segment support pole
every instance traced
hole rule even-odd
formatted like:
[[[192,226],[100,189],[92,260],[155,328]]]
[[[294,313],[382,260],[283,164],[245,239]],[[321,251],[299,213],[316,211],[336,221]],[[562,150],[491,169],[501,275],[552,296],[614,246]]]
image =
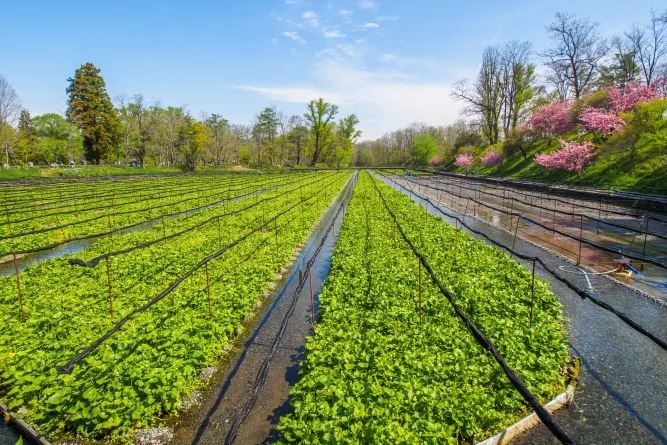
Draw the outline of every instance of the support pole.
[[[208,318],[212,320],[212,306],[210,288],[210,278],[208,268],[208,263],[207,261],[204,265],[205,274],[206,282],[206,286],[208,305]]]
[[[313,291],[312,280],[312,274],[310,268],[308,268],[307,273],[308,273],[309,287],[310,298],[311,310],[311,326],[314,328],[316,324],[315,319],[314,295]]]
[[[422,309],[422,266],[421,262],[417,256],[418,266],[419,288],[418,310],[420,324],[421,323],[423,322]]]
[[[532,272],[531,293],[531,301],[530,312],[529,327],[531,327],[532,329],[533,315],[534,302],[535,294],[535,263],[536,263],[535,259],[533,259],[532,266]]]
[[[23,297],[20,279],[20,274],[17,261],[18,259],[15,251],[12,252],[16,283],[18,296],[19,308],[20,321],[25,323],[25,315],[23,301]],[[8,230],[8,234],[11,235],[12,230],[8,207],[6,203],[5,207],[6,213],[6,221]]]
[[[578,266],[581,264],[582,246],[583,225],[583,214],[580,218],[580,225],[579,244],[579,250],[578,257],[576,265]]]
[[[520,216],[517,216],[517,221],[515,229],[514,234],[512,245],[512,250],[514,249],[515,243],[517,236],[519,225],[520,220]]]
[[[105,259],[106,267],[106,271],[108,287],[108,298],[109,312],[111,320],[113,323],[114,314],[112,288],[110,265],[109,257],[107,256]]]

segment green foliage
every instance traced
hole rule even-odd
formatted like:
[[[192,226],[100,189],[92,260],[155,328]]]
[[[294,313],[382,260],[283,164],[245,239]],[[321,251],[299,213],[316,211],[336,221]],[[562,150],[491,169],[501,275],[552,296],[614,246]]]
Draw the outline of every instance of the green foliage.
[[[111,257],[109,264],[113,283],[114,317],[109,314],[107,279],[104,264],[93,268],[74,267],[67,264],[68,256],[32,266],[21,274],[26,314],[26,322],[19,320],[16,290],[13,277],[0,277],[0,393],[11,409],[24,411],[27,420],[38,425],[41,431],[54,438],[64,433],[91,440],[108,436],[128,438],[133,428],[151,425],[162,415],[177,411],[184,397],[204,384],[199,378],[203,368],[215,364],[243,328],[242,323],[256,308],[269,284],[290,258],[349,178],[349,173],[321,173],[321,183],[313,172],[293,175],[274,175],[267,180],[283,185],[259,196],[272,199],[258,206],[246,209],[255,199],[250,198],[208,208],[198,213],[167,219],[161,224],[99,240],[77,256],[85,259],[160,238],[208,219],[215,221],[183,235],[128,254]],[[163,301],[137,316],[67,375],[58,374],[55,368],[111,327],[112,323],[160,292],[204,257],[229,244],[297,201],[302,193],[307,197],[320,193],[293,211],[265,230],[256,233],[207,266],[210,276],[211,314],[209,318],[205,275],[202,269],[180,285]],[[179,176],[174,179],[185,188],[197,181],[220,182],[220,177]],[[246,183],[250,191],[262,187],[256,178],[233,176],[227,180]],[[46,186],[34,189],[33,200],[47,200],[52,190]],[[63,193],[75,194],[85,183],[68,183]],[[226,213],[243,210],[231,217]],[[190,208],[202,202],[191,201]]]
[[[303,116],[310,125],[310,131],[313,137],[313,143],[312,156],[309,165],[314,166],[320,162],[325,148],[331,143],[334,136],[335,124],[334,119],[338,112],[338,106],[324,101],[323,97],[316,100],[311,100],[308,104],[308,111]]]
[[[197,121],[191,121],[188,126],[187,131],[187,142],[182,147],[182,152],[184,156],[184,169],[188,171],[194,171],[198,157],[203,151],[209,140],[209,136],[208,129],[205,124]]]
[[[412,161],[414,165],[421,166],[426,166],[436,153],[438,148],[437,142],[434,136],[428,133],[422,133],[415,137],[412,147]]]
[[[417,259],[397,233],[366,172],[359,179],[347,211],[334,254],[330,273],[320,295],[321,317],[313,337],[308,340],[300,379],[290,392],[294,413],[282,418],[279,428],[286,443],[471,443],[499,431],[527,413],[525,404],[491,357],[475,341],[423,269],[420,280]],[[528,326],[531,278],[530,272],[503,253],[451,227],[388,186],[378,184],[407,233],[454,294],[458,304],[492,340],[534,394],[543,402],[564,390],[564,379],[558,369],[568,358],[560,303],[543,282],[536,280],[537,304],[532,329]]]
[[[100,74],[100,70],[91,63],[86,63],[76,70],[73,78],[68,79],[69,84],[66,90],[68,94],[68,101],[67,118],[81,130],[86,159],[95,164],[105,161],[109,155],[117,149],[121,130],[121,124],[107,93],[104,80]]]
[[[646,102],[640,102],[633,111],[620,113],[620,117],[628,124],[623,128],[597,144],[597,154],[595,162],[580,175],[556,170],[548,171],[534,164],[534,157],[541,153],[549,153],[560,147],[560,142],[554,138],[538,138],[530,139],[519,134],[516,140],[511,133],[504,143],[505,159],[501,165],[494,167],[484,167],[479,169],[479,174],[511,177],[556,183],[563,183],[642,190],[649,187],[652,192],[667,193],[667,151],[665,147],[667,143],[667,97]],[[597,104],[604,107],[609,97],[604,93],[593,93],[582,98],[578,103]],[[578,129],[562,137],[566,142],[575,141],[582,142],[593,139],[593,134],[580,135]]]
[[[597,90],[583,96],[573,102],[571,113],[573,122],[578,121],[581,112],[584,108],[589,107],[604,109],[609,109],[610,105],[610,97],[606,90]]]

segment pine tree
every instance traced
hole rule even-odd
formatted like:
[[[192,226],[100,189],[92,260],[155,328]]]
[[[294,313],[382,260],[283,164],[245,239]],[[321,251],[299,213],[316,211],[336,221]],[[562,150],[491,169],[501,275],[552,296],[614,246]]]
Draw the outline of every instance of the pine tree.
[[[80,129],[83,137],[84,152],[87,160],[95,164],[106,161],[108,155],[117,148],[120,138],[120,121],[114,109],[105,87],[105,83],[100,74],[100,70],[91,63],[86,63],[76,70],[74,77],[68,79],[69,85],[66,90],[69,96],[68,101],[67,118]]]
[[[37,140],[36,130],[31,118],[29,111],[24,108],[20,113],[18,127],[17,155],[27,164],[30,159],[29,159],[34,151]]]

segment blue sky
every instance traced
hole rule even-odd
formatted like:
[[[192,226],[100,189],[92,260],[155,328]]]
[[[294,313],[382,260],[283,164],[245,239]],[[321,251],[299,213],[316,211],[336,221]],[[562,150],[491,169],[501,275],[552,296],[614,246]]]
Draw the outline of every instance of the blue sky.
[[[624,31],[634,23],[647,23],[650,8],[665,9],[662,2],[582,0],[568,4],[553,0],[541,1],[350,0],[340,1],[277,0],[269,1],[218,1],[68,0],[5,0],[0,3],[0,16],[4,17],[0,29],[0,73],[12,85],[33,115],[51,112],[65,113],[67,79],[81,63],[89,61],[101,68],[111,98],[140,94],[163,105],[183,105],[197,118],[204,113],[218,113],[235,123],[249,124],[264,107],[273,105],[288,114],[303,114],[307,101],[320,96],[341,106],[341,114],[357,113],[364,139],[379,137],[384,133],[418,121],[440,126],[455,121],[461,106],[448,96],[454,81],[475,75],[484,47],[514,39],[531,41],[537,52],[549,46],[545,28],[557,11],[565,11],[597,21],[605,37]]]

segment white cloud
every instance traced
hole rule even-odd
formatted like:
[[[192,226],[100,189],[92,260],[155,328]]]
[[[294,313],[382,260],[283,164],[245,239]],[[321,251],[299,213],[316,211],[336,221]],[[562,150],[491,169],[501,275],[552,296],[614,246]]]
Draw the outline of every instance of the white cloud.
[[[339,14],[344,17],[346,17],[352,14],[354,12],[351,10],[343,9],[339,11]]]
[[[311,11],[307,11],[302,14],[302,18],[306,20],[311,27],[316,28],[319,26],[318,14],[315,11],[309,10]]]
[[[342,38],[346,35],[338,30],[325,30],[323,33],[325,37],[329,39]]]
[[[272,45],[277,45],[278,41],[276,38],[272,38],[271,41]]]
[[[422,122],[432,125],[443,125],[454,122],[458,117],[462,106],[449,96],[453,88],[449,82],[437,81],[424,81],[410,76],[400,71],[373,69],[364,69],[343,58],[330,57],[317,64],[314,71],[326,87],[306,86],[242,86],[238,88],[259,94],[270,100],[304,104],[314,98],[322,97],[341,106],[341,115],[355,113],[359,118],[364,140],[378,138],[387,132],[408,126],[412,122]]]
[[[284,36],[293,41],[303,44],[307,43],[306,42],[297,32],[293,31],[285,31],[287,32],[283,32],[283,37]]]
[[[378,21],[394,21],[399,19],[399,16],[379,16],[375,19]]]
[[[359,3],[359,7],[362,9],[368,10],[375,9],[378,7],[378,3],[376,1],[372,0],[361,0]]]
[[[306,103],[315,98],[322,97],[331,102],[338,104],[343,103],[343,98],[334,91],[304,86],[276,87],[265,86],[241,85],[236,88],[243,90],[257,93],[271,100],[295,103]]]
[[[366,29],[372,29],[379,28],[379,26],[377,23],[373,22],[368,22],[361,26]]]

